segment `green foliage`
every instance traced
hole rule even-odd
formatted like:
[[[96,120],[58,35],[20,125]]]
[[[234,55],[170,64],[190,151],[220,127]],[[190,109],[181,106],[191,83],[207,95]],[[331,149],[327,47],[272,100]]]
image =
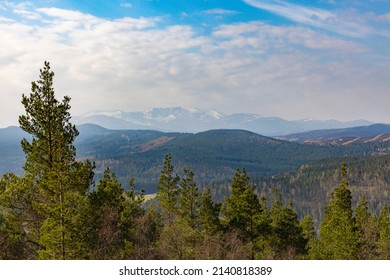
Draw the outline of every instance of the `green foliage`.
[[[215,205],[212,199],[211,194],[211,188],[205,188],[202,194],[200,207],[199,208],[199,224],[200,232],[206,235],[212,235],[217,233],[220,229],[219,213],[219,209],[218,205]]]
[[[390,192],[387,191],[390,184],[390,178],[387,173],[390,167],[390,155],[386,156],[350,158],[333,158],[303,165],[295,171],[272,176],[260,177],[252,177],[253,182],[256,184],[258,193],[263,193],[267,196],[272,196],[271,191],[274,186],[279,190],[283,198],[294,197],[294,209],[297,213],[299,218],[303,218],[306,215],[310,215],[313,219],[314,224],[317,229],[324,218],[324,210],[329,200],[329,195],[342,180],[340,169],[340,162],[345,161],[348,167],[349,181],[349,187],[352,197],[352,206],[355,207],[360,200],[365,197],[368,204],[369,210],[378,215],[383,207],[390,203]]]
[[[271,234],[269,236],[269,243],[272,249],[272,257],[278,259],[294,259],[306,253],[307,240],[300,225],[297,215],[292,208],[292,204],[288,205],[283,205],[280,195],[275,189],[269,220],[270,219]]]
[[[355,211],[356,223],[359,239],[359,243],[358,258],[365,260],[378,259],[378,252],[377,243],[379,236],[379,232],[377,216],[369,212],[368,203],[365,197],[363,197],[356,207]]]
[[[181,178],[180,186],[180,190],[179,207],[181,217],[187,221],[193,228],[197,227],[198,214],[200,203],[200,193],[195,181],[194,180],[194,172],[187,168],[184,168],[184,177]]]
[[[174,222],[169,223],[163,228],[159,242],[159,246],[163,259],[180,259],[178,260],[194,259],[196,250],[201,237],[196,230],[193,229],[189,223],[185,220],[180,218],[176,218]]]
[[[221,215],[222,224],[228,228],[237,229],[249,240],[253,240],[258,234],[258,226],[256,222],[261,214],[263,210],[259,202],[258,196],[254,191],[254,187],[250,186],[248,176],[245,169],[242,172],[238,169],[234,175],[231,187],[232,188],[230,197],[226,198],[222,206]]]
[[[40,70],[40,80],[32,83],[30,97],[23,94],[22,99],[26,114],[19,117],[19,124],[22,129],[34,137],[31,142],[23,138],[22,147],[27,156],[25,167],[26,172],[34,176],[43,176],[51,171],[65,170],[73,163],[76,151],[72,144],[78,133],[76,127],[70,123],[70,98],[66,95],[62,102],[58,102],[55,96],[53,85],[53,80],[54,72],[50,70],[49,62],[45,62],[44,68]]]
[[[158,246],[164,226],[163,222],[163,218],[160,212],[158,212],[155,208],[153,204],[147,211],[147,212],[136,220],[133,228],[136,230],[134,231],[131,239],[133,243],[133,249],[131,254],[127,256],[131,259],[139,259],[146,260],[157,259],[161,259],[162,255],[160,250]]]
[[[41,216],[35,215],[35,226],[40,225],[38,232],[33,241],[40,244],[39,257],[45,259],[62,259],[77,258],[78,254],[77,250],[80,241],[75,238],[80,215],[84,208],[85,202],[84,197],[90,186],[93,174],[92,170],[93,166],[88,162],[78,164],[75,160],[76,151],[72,143],[78,134],[76,127],[70,123],[70,98],[65,96],[62,102],[58,102],[55,96],[53,85],[53,73],[48,62],[44,63],[44,68],[40,70],[40,79],[32,84],[30,96],[23,95],[22,102],[25,108],[25,114],[19,117],[20,128],[32,135],[31,143],[26,139],[22,139],[22,147],[26,155],[26,162],[24,166],[26,186],[34,196],[30,207]]]
[[[306,246],[305,251],[309,253],[315,245],[314,244],[318,241],[316,235],[313,220],[311,216],[307,215],[300,221],[300,226],[302,230],[302,234],[304,239],[307,241],[307,245]]]
[[[377,242],[379,257],[380,259],[384,259],[389,260],[390,258],[390,205],[387,205],[382,211],[379,218],[379,238]]]
[[[8,173],[3,175],[0,181],[0,259],[35,259],[37,256],[37,250],[42,248],[36,241],[39,237],[39,233],[38,228],[40,224],[41,218],[32,206],[32,200],[35,196],[27,186],[24,180],[12,173]]]
[[[158,182],[157,188],[159,192],[157,194],[157,200],[159,204],[162,209],[165,216],[168,220],[172,220],[175,215],[177,214],[178,210],[178,202],[179,198],[180,190],[178,183],[180,179],[178,175],[174,175],[173,172],[174,168],[172,164],[172,158],[170,154],[166,154],[163,167]]]
[[[325,209],[325,217],[323,222],[320,227],[320,241],[322,248],[321,256],[317,256],[318,258],[329,259],[357,259],[358,256],[359,242],[358,234],[353,215],[350,190],[347,188],[348,184],[346,168],[346,164],[343,163],[341,171],[342,175],[342,179],[340,184],[332,193],[329,204]]]
[[[144,215],[144,211],[142,207],[144,200],[143,193],[136,195],[134,191],[134,182],[131,178],[130,183],[130,191],[124,191],[116,176],[108,169],[106,169],[102,178],[99,182],[95,191],[88,194],[88,209],[85,214],[84,218],[85,224],[84,230],[85,238],[84,244],[87,248],[86,252],[88,258],[97,259],[119,259],[131,254],[132,244],[132,236],[135,232],[135,225],[138,219]]]

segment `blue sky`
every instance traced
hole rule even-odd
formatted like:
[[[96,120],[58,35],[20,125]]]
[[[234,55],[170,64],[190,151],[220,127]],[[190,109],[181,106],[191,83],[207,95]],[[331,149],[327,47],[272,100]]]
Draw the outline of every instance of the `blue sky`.
[[[71,96],[72,114],[77,115],[93,110],[113,110],[136,111],[148,110],[154,107],[193,106],[203,109],[215,109],[225,113],[246,112],[269,116],[276,116],[291,120],[307,118],[348,120],[366,119],[378,122],[390,122],[390,0],[343,1],[329,0],[307,1],[261,0],[198,0],[194,1],[174,0],[131,0],[125,1],[83,0],[61,1],[57,0],[25,1],[3,1],[0,5],[0,80],[2,100],[0,104],[0,127],[17,124],[18,115],[24,111],[20,102],[22,93],[28,94],[31,81],[36,80],[45,60],[49,60],[55,73],[55,88],[58,96],[67,95]]]

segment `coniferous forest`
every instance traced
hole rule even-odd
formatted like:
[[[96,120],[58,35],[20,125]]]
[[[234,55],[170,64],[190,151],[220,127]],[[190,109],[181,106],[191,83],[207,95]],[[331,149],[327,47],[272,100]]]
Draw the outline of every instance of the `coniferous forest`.
[[[148,202],[144,193],[136,191],[136,180],[129,178],[128,186],[122,186],[115,173],[106,168],[100,180],[94,181],[94,162],[76,160],[76,150],[74,142],[79,133],[76,127],[71,123],[70,98],[66,95],[61,102],[56,99],[53,86],[54,73],[46,61],[37,82],[32,82],[31,93],[21,97],[26,112],[19,117],[19,127],[32,136],[31,140],[23,139],[21,145],[26,157],[23,176],[7,173],[0,179],[0,259],[228,259],[390,259],[390,205],[380,205],[377,214],[371,211],[366,196],[361,196],[355,204],[349,184],[348,167],[345,162],[339,162],[339,180],[330,194],[322,219],[315,224],[311,215],[300,217],[294,209],[292,201],[286,203],[279,189],[274,188],[265,195],[259,195],[245,168],[238,168],[232,176],[228,192],[221,202],[214,201],[211,187],[198,187],[193,170],[186,168],[177,175],[171,154],[167,154],[163,159],[157,185],[158,191],[154,200]]]

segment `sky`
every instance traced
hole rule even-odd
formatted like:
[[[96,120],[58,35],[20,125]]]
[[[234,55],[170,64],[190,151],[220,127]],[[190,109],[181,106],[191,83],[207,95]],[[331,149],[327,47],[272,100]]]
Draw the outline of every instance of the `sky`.
[[[85,0],[61,1],[57,0],[11,1],[0,0],[0,127],[18,124],[18,116],[24,112],[20,97],[30,94],[31,82],[39,79],[39,71],[48,60],[55,74],[53,87],[59,100],[65,95],[71,96],[71,115],[78,115],[94,110],[144,111],[164,107],[196,107],[202,109],[214,109],[226,114],[242,112],[295,120],[309,118],[324,120],[335,119],[343,121],[362,119],[390,124],[390,0],[341,1],[333,0],[292,1],[274,0]]]

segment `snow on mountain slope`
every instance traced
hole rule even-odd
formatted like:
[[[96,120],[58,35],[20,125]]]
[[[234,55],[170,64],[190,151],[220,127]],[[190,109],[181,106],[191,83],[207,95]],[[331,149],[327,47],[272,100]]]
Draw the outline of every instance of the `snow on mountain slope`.
[[[265,117],[257,114],[241,113],[226,115],[216,110],[204,110],[193,107],[181,108],[183,107],[172,107],[170,108],[154,108],[146,112],[135,112],[113,111],[106,110],[102,111],[93,111],[75,117],[71,120],[76,124],[81,124],[90,123],[99,125],[109,129],[148,129],[157,130],[165,132],[198,132],[213,129],[243,129],[268,136],[284,135],[318,129],[332,129],[373,124],[371,122],[363,120],[348,122],[342,122],[335,120],[325,120],[325,121],[310,119],[291,121],[286,120],[276,117]]]

